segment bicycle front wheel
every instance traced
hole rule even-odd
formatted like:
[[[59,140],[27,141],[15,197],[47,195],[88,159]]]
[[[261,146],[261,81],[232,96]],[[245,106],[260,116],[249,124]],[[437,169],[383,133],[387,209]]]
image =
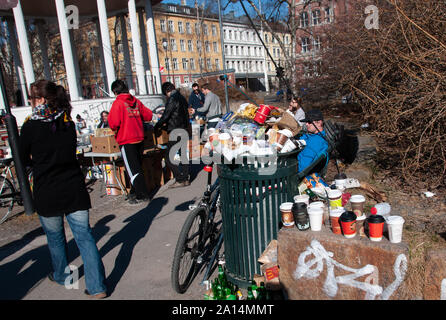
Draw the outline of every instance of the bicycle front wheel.
[[[185,222],[179,236],[175,250],[171,274],[172,285],[174,290],[179,293],[185,293],[192,282],[199,268],[197,258],[202,254],[203,242],[204,241],[203,237],[207,214],[206,208],[202,207],[198,207],[190,213]]]
[[[4,222],[9,216],[12,211],[14,205],[15,189],[13,185],[10,181],[10,180],[2,176],[0,176],[0,224]]]

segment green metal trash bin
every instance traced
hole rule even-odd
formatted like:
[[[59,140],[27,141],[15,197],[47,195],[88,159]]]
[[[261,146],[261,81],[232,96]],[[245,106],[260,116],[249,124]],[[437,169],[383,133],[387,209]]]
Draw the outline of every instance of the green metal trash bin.
[[[260,265],[257,261],[272,239],[277,239],[277,233],[281,225],[281,214],[279,208],[281,203],[293,201],[294,195],[298,194],[298,186],[301,180],[298,176],[297,156],[298,150],[283,154],[278,154],[273,161],[263,164],[243,158],[243,164],[218,164],[217,169],[220,182],[222,220],[223,224],[224,246],[226,268],[229,279],[240,287],[245,288],[250,284],[255,274],[261,274]]]

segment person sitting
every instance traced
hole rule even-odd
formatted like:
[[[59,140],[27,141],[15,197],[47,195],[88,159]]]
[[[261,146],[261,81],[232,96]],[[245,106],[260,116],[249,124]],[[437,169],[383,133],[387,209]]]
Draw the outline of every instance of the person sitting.
[[[305,124],[306,132],[298,140],[304,140],[306,144],[302,151],[298,155],[298,172],[302,172],[304,170],[309,166],[321,155],[327,152],[329,146],[327,142],[324,138],[326,134],[324,130],[324,119],[321,111],[317,109],[314,109],[307,112],[305,118],[301,120]],[[326,154],[327,160],[328,162],[328,154]]]
[[[109,112],[105,111],[102,111],[100,115],[101,119],[101,120],[97,127],[98,129],[101,128],[109,128],[108,119]]]
[[[305,118],[305,112],[302,107],[302,99],[298,97],[293,96],[291,99],[287,112],[291,114],[301,127],[304,127],[305,123],[301,121]]]
[[[83,134],[82,133],[82,129],[86,128],[86,121],[82,118],[80,114],[77,114],[76,117],[76,121],[75,126],[76,124],[76,130],[79,135]]]

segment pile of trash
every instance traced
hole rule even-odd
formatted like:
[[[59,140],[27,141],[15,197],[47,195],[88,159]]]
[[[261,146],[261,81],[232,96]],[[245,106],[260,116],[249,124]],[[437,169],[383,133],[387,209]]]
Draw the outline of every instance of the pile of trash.
[[[279,153],[286,153],[291,152],[297,149],[302,149],[305,145],[305,141],[293,138],[301,132],[301,127],[291,114],[274,106],[268,105],[257,105],[246,103],[240,106],[236,113],[230,112],[223,116],[215,128],[209,128],[207,132],[208,139],[205,148],[212,150],[230,160],[240,157],[249,155],[258,156],[267,156]]]

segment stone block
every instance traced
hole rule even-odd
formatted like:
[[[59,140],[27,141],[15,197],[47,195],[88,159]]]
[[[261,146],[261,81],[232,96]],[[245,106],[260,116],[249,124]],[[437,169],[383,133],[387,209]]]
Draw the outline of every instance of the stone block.
[[[446,300],[446,249],[441,249],[439,250],[430,250],[426,253],[425,276],[424,292],[423,294],[425,300]]]
[[[322,231],[318,232],[309,230],[304,232],[295,229],[281,229],[278,234],[278,262],[280,269],[279,278],[284,293],[290,300],[348,300],[399,299],[404,289],[404,281],[407,270],[408,260],[408,247],[405,243],[393,244],[383,237],[381,242],[373,242],[366,238],[360,238],[357,234],[356,238],[348,239],[341,235],[334,234],[323,225]]]

